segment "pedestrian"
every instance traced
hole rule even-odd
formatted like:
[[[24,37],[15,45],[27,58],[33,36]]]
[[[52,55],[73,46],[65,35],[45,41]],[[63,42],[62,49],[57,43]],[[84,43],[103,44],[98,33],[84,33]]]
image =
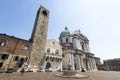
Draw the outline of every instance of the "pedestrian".
[[[85,72],[84,68],[82,68],[81,72]]]
[[[22,68],[21,71],[21,76],[23,76],[24,70],[24,68]]]

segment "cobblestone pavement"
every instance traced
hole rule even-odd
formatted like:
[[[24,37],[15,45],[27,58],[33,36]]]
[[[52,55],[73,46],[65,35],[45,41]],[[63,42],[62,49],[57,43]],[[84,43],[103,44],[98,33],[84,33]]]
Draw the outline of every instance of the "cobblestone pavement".
[[[56,77],[55,74],[60,74],[62,73],[54,72],[42,72],[32,73],[34,72],[28,73],[24,73],[22,77],[20,73],[0,73],[0,80],[120,80],[120,72],[106,71],[95,71],[91,72],[93,71],[87,71],[89,72],[81,73],[80,74],[88,75],[90,77],[88,78],[79,79],[73,78],[66,78]]]

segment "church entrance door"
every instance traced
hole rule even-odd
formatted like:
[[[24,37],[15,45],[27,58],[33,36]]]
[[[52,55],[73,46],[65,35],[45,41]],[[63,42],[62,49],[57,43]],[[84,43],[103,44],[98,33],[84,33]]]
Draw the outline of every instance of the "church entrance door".
[[[52,66],[51,65],[49,61],[46,65],[46,69],[48,69]]]

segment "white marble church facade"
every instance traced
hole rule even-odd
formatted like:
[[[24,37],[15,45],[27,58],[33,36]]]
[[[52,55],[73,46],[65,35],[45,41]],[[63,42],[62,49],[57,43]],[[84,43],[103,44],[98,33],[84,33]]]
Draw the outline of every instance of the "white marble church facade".
[[[94,58],[94,54],[90,52],[89,44],[89,40],[79,31],[81,30],[78,30],[73,33],[68,30],[67,28],[67,26],[63,32],[61,32],[59,39],[59,43],[61,44],[63,53],[62,55],[63,57],[62,61],[63,65],[63,70],[67,70],[68,69],[68,65],[70,65],[73,70],[80,70],[81,72],[82,68],[85,70],[97,70],[96,63]]]

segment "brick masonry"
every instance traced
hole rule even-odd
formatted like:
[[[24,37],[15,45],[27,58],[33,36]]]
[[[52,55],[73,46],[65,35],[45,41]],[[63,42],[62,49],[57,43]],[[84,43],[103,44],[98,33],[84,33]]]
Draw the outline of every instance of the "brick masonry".
[[[13,61],[14,56],[18,56],[22,58],[23,56],[24,58],[29,56],[29,54],[31,51],[31,47],[32,43],[29,41],[14,37],[15,36],[11,36],[4,34],[0,34],[0,41],[4,41],[5,43],[5,45],[4,46],[0,46],[0,52],[1,56],[3,54],[7,54],[10,56],[6,59],[0,59],[0,63],[4,63],[3,64],[2,68],[6,69],[7,68],[15,68],[16,64],[16,61]],[[29,48],[30,49],[26,50],[24,48],[26,44]]]

